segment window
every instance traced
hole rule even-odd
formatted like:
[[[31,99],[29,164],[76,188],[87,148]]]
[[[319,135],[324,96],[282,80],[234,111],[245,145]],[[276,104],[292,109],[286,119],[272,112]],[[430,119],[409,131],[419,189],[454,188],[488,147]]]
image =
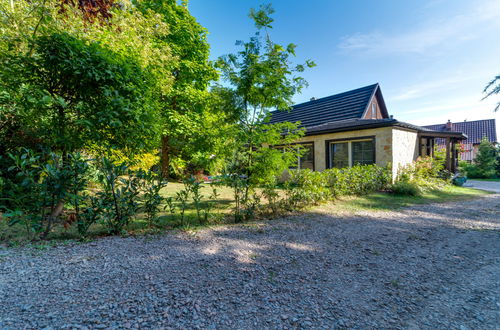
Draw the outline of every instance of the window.
[[[307,169],[314,170],[314,143],[305,143],[303,144],[298,144],[291,146],[297,148],[296,151],[300,151],[300,156],[297,157],[297,161],[296,165],[289,167],[289,169]],[[275,146],[271,148],[282,150],[280,151],[285,152],[285,148],[282,146]]]
[[[330,157],[329,164],[331,168],[342,168],[360,164],[362,165],[375,164],[375,139],[367,139],[365,140],[359,140],[335,142],[330,143],[329,146]]]
[[[299,146],[301,150],[301,155],[298,160],[298,165],[299,169],[306,169],[314,170],[314,145],[312,144],[301,144]]]
[[[376,104],[374,103],[372,103],[372,113],[371,118],[373,119],[377,118],[377,113]]]
[[[339,168],[348,167],[349,165],[349,161],[348,142],[345,142],[341,143],[332,143],[331,146],[331,166],[334,167]]]
[[[374,164],[374,144],[372,139],[367,141],[352,142],[352,164],[356,165],[360,164],[363,165]]]

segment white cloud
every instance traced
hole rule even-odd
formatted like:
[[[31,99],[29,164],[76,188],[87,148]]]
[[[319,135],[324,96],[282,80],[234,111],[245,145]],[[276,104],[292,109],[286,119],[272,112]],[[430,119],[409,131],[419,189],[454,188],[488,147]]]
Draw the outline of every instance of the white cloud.
[[[470,76],[465,78],[463,75],[457,75],[443,79],[425,82],[408,86],[401,88],[399,92],[391,93],[396,95],[390,96],[391,100],[400,101],[413,99],[420,98],[424,97],[430,94],[438,93],[442,93],[444,91],[449,91],[459,87],[461,83],[468,81],[474,78]]]
[[[428,22],[418,29],[399,34],[393,34],[376,31],[368,33],[357,33],[353,35],[344,37],[338,48],[346,51],[370,53],[380,55],[392,53],[413,53],[422,54],[426,53],[432,49],[439,48],[446,44],[455,43],[477,38],[481,35],[482,31],[491,29],[491,23],[495,26],[499,26],[500,18],[500,1],[496,0],[486,1],[481,4],[475,3],[475,7],[467,13],[444,18],[436,21]]]

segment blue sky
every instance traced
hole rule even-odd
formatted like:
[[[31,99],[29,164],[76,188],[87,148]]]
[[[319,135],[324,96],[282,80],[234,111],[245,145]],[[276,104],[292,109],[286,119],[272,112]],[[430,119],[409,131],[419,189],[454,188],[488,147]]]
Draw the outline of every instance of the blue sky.
[[[375,1],[361,0],[340,1],[328,0],[271,0],[276,11],[274,27],[271,33],[275,42],[286,44],[292,42],[297,44],[297,62],[312,58],[318,65],[304,74],[310,86],[294,98],[297,103],[309,100],[313,96],[318,98],[379,82],[390,114],[400,120],[422,125],[444,122],[449,119],[456,121],[496,118],[498,123],[500,113],[494,113],[493,108],[498,98],[481,101],[484,85],[500,72],[500,0],[494,0],[379,0]],[[247,39],[256,31],[247,15],[250,8],[269,1],[245,0],[190,0],[189,8],[198,21],[209,30],[209,41],[212,47],[212,58],[238,50],[234,41]]]

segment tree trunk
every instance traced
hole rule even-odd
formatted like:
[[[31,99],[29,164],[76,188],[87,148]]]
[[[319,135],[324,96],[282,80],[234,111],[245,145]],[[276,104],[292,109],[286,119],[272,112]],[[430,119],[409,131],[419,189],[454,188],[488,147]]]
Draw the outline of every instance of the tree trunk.
[[[169,137],[165,135],[162,138],[161,156],[160,163],[161,167],[160,172],[161,176],[163,179],[167,179],[169,175],[169,150]]]

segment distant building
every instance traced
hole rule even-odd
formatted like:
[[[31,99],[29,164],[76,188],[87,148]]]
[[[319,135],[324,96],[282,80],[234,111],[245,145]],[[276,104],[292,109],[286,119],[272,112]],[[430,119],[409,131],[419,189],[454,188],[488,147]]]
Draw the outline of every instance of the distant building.
[[[444,124],[440,124],[424,126],[422,127],[436,131],[445,132],[449,131],[460,132],[467,136],[466,140],[461,141],[460,145],[463,152],[460,153],[460,159],[471,162],[476,156],[480,142],[485,137],[492,143],[497,144],[498,142],[496,132],[496,126],[495,119],[489,119],[485,120],[468,121],[453,123],[449,121]],[[445,139],[436,139],[435,142],[438,146],[444,148],[445,146]]]

